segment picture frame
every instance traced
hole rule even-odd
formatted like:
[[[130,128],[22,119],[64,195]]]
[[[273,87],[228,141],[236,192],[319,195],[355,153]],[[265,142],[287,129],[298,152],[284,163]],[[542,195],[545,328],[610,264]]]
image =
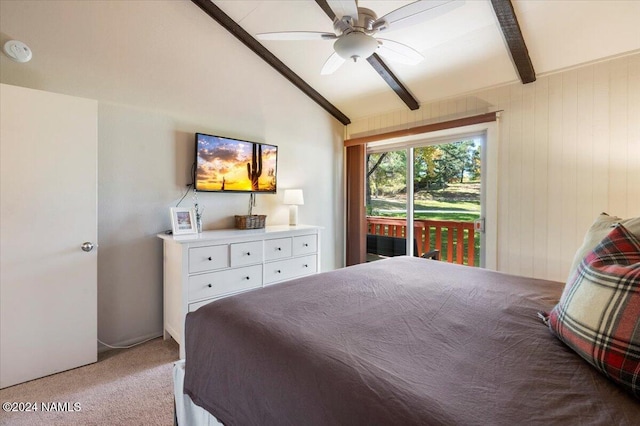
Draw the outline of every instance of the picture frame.
[[[170,211],[173,235],[197,234],[197,226],[194,208],[186,208],[172,207]]]

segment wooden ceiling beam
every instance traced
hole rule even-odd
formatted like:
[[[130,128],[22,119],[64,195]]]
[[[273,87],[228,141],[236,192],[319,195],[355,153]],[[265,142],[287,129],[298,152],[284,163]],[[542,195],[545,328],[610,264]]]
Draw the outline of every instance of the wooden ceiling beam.
[[[219,8],[209,0],[191,0],[195,4],[266,62],[293,84],[343,124],[347,125],[351,123],[350,119],[295,73],[247,32],[243,28],[227,15]]]
[[[505,40],[509,49],[511,58],[523,84],[527,84],[536,80],[535,72],[514,10],[511,0],[491,0],[492,5],[496,16],[499,22]]]
[[[419,109],[419,104],[399,79],[375,52],[374,54],[367,59],[368,62],[406,105],[409,109],[414,110]],[[326,0],[315,0],[316,3],[333,22],[336,16],[328,4]]]
[[[415,110],[419,109],[419,104],[402,83],[376,53],[375,53],[366,60],[394,91],[407,106],[411,110]]]

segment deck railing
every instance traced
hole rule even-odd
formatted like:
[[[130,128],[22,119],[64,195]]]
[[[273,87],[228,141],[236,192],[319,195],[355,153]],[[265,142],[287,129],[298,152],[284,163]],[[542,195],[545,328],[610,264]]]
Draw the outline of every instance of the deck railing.
[[[468,222],[415,219],[414,224],[414,237],[417,242],[419,256],[426,252],[435,249],[440,250],[440,259],[448,262],[473,266],[477,266],[476,251],[476,237],[473,222]],[[406,219],[367,216],[367,230],[368,234],[402,237],[406,238]]]

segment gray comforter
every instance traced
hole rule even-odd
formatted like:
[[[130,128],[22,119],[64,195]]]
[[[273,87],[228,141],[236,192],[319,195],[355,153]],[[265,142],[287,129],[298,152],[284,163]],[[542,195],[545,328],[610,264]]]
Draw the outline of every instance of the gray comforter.
[[[589,424],[615,425],[640,424],[640,403],[597,372],[554,337],[535,315],[539,311],[552,309],[562,291],[562,283],[518,277],[479,269],[408,257],[399,257],[316,275],[213,302],[186,317],[186,360],[185,393],[227,425],[440,425]]]

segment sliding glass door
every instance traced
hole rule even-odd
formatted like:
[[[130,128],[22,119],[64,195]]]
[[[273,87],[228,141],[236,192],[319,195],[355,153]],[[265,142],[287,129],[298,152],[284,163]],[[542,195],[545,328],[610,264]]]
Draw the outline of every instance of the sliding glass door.
[[[482,133],[428,140],[422,140],[405,143],[379,143],[367,147],[366,211],[367,215],[367,261],[391,256],[408,255],[436,258],[445,261],[474,266],[482,266],[483,208],[482,163],[485,141]]]

